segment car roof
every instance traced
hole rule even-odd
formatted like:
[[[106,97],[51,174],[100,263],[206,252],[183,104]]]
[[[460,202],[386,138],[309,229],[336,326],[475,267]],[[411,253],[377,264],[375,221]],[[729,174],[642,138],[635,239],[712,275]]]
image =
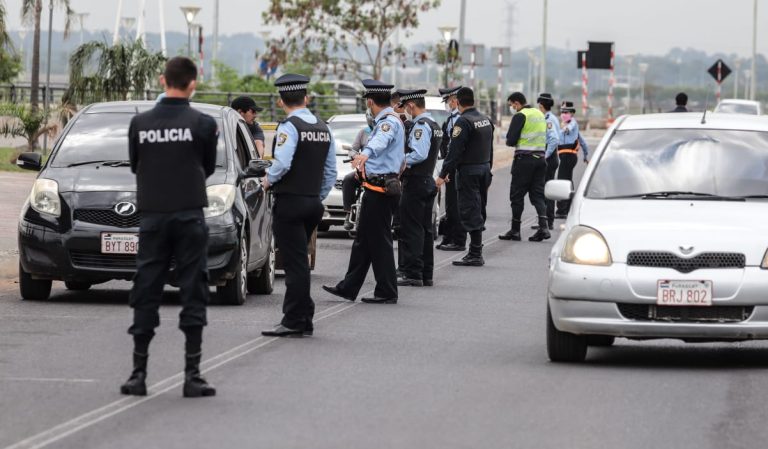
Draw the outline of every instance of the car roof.
[[[437,109],[444,110],[445,106],[443,102],[442,97],[436,96],[426,96],[425,99],[426,109]]]
[[[764,116],[722,113],[707,113],[705,123],[702,124],[703,112],[696,112],[692,113],[669,113],[623,116],[616,130],[665,129],[716,129],[737,130],[768,131],[768,118]]]
[[[157,103],[154,101],[119,101],[115,102],[109,102],[95,103],[87,106],[83,113],[88,114],[111,113],[131,113],[142,112],[151,109]],[[202,103],[196,103],[192,102],[191,106],[196,109],[215,118],[222,118],[224,111],[228,107],[218,105]]]
[[[367,122],[365,114],[339,114],[333,116],[329,118],[328,123],[345,122],[356,122],[363,123]]]
[[[758,101],[739,99],[722,99],[719,104],[739,104],[752,106],[756,106],[760,104]]]

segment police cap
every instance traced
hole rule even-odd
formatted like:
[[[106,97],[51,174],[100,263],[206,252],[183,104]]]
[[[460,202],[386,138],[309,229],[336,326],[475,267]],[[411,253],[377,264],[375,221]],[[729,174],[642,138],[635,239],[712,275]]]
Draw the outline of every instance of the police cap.
[[[371,79],[367,79],[362,81],[365,91],[361,97],[366,98],[372,94],[386,94],[390,95],[394,85],[384,83],[380,81]]]
[[[577,112],[572,101],[564,101],[561,103],[560,110],[562,112],[567,112],[573,113]]]
[[[537,98],[537,103],[544,105],[546,107],[550,108],[554,105],[554,101],[553,97],[551,93],[540,93],[538,99]]]
[[[399,107],[401,107],[408,101],[417,99],[424,98],[427,92],[427,89],[419,89],[411,90],[399,89],[395,92],[399,97]]]
[[[277,79],[274,84],[277,88],[279,92],[286,92],[307,90],[310,80],[307,76],[296,74],[285,74]]]
[[[461,86],[457,86],[455,87],[443,88],[439,88],[439,93],[441,96],[443,100],[443,102],[448,102],[451,96],[452,96],[456,95],[458,91],[463,87]]]

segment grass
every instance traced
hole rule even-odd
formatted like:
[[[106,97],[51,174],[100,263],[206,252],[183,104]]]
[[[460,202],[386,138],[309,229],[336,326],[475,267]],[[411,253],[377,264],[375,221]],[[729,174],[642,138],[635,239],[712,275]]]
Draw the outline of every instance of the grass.
[[[6,148],[0,147],[0,171],[21,172],[34,173],[30,171],[22,169],[15,164],[15,156],[21,151],[13,148]]]

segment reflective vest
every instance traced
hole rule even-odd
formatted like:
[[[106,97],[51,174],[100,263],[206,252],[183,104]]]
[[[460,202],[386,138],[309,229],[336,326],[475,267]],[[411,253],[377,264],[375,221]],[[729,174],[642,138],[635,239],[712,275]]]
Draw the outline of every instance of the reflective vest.
[[[543,113],[537,109],[531,108],[523,108],[520,112],[525,115],[526,119],[524,126],[522,130],[517,149],[534,152],[544,152],[546,149],[546,138],[547,126],[546,119]]]

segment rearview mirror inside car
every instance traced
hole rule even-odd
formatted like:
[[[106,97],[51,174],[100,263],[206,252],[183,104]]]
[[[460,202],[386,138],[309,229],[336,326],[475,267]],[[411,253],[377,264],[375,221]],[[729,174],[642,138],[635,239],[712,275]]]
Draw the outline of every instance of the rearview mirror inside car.
[[[557,201],[561,201],[570,200],[574,193],[573,185],[571,181],[565,180],[551,180],[546,183],[545,188],[545,196],[548,200]]]
[[[245,177],[262,177],[266,176],[266,172],[268,168],[272,165],[271,161],[264,160],[260,159],[255,159],[250,162],[245,172]]]
[[[40,153],[32,152],[24,152],[19,155],[16,162],[17,166],[23,169],[30,170],[39,171],[42,167],[42,156]]]

